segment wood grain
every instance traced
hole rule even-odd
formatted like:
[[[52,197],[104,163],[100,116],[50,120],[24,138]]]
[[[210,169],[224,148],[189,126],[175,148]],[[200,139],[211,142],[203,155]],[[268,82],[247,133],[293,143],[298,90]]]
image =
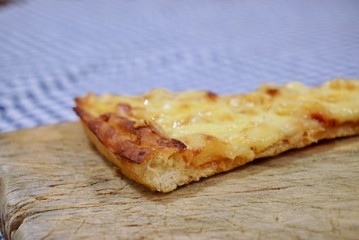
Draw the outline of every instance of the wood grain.
[[[258,160],[230,172],[222,174],[188,185],[168,194],[153,193],[139,185],[118,175],[114,166],[108,163],[99,155],[86,138],[79,123],[66,123],[0,135],[0,197],[1,229],[6,239],[211,239],[236,239],[240,238],[263,239],[359,239],[359,137],[355,137],[322,142],[313,146],[300,150],[291,151],[274,158]]]

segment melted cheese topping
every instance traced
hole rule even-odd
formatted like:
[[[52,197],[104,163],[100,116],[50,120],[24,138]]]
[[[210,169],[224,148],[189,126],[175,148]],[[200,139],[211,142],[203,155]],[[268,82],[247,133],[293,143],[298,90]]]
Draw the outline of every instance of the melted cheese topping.
[[[228,158],[233,158],[244,149],[250,149],[258,154],[279,141],[295,141],[303,136],[304,132],[309,133],[312,128],[314,133],[332,125],[359,121],[359,81],[354,80],[350,81],[337,80],[325,83],[322,87],[311,88],[297,82],[289,83],[281,87],[274,85],[265,85],[253,93],[240,95],[217,96],[205,91],[197,91],[178,93],[171,93],[162,89],[153,90],[142,96],[122,96],[104,95],[100,97],[93,95],[88,96],[87,108],[95,117],[107,112],[115,112],[136,121],[140,119],[155,122],[170,138],[174,138],[184,142],[190,148],[196,148],[198,143],[193,136],[200,135],[208,135],[214,137],[228,146],[226,154]]]

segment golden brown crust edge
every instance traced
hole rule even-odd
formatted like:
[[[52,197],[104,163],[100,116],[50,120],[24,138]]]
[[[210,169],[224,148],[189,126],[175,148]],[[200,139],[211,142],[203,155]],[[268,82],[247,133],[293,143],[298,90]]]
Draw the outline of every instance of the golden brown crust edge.
[[[95,146],[100,153],[108,160],[110,161],[118,167],[122,174],[123,174],[129,178],[147,187],[153,191],[157,190],[156,189],[145,181],[144,182],[144,178],[139,177],[144,175],[143,170],[144,172],[144,169],[142,165],[133,163],[128,160],[115,155],[114,153],[107,149],[104,145],[98,138],[89,128],[87,124],[85,122],[81,121],[83,127],[86,134],[90,140]]]
[[[174,190],[178,187],[200,179],[204,177],[208,177],[217,173],[230,170],[236,167],[244,164],[250,161],[250,159],[243,159],[229,160],[219,159],[211,164],[207,164],[203,166],[197,167],[188,164],[178,152],[166,158],[162,158],[156,155],[152,158],[140,163],[135,163],[132,161],[116,155],[107,148],[91,130],[86,123],[82,121],[82,123],[85,133],[101,154],[108,160],[117,166],[122,174],[131,179],[147,187],[152,191],[166,192],[170,192]]]

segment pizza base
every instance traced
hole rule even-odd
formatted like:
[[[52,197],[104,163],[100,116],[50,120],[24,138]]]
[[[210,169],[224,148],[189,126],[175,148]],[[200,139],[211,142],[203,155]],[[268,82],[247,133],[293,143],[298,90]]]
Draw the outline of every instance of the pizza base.
[[[193,162],[194,154],[193,150],[189,155],[187,150],[175,142],[171,143],[172,139],[160,130],[157,132],[157,126],[147,123],[142,126],[138,126],[134,123],[128,128],[144,141],[149,141],[149,139],[155,139],[162,140],[156,142],[166,142],[165,146],[161,144],[158,145],[141,147],[142,143],[125,149],[121,149],[120,153],[113,148],[119,149],[112,142],[124,142],[123,136],[115,136],[111,129],[105,131],[103,126],[98,121],[98,117],[93,117],[81,108],[81,101],[77,101],[79,106],[74,109],[82,120],[82,124],[88,137],[102,155],[118,167],[122,174],[131,179],[143,185],[153,191],[165,192],[170,192],[181,186],[215,174],[231,170],[258,158],[268,157],[277,155],[290,149],[301,148],[309,145],[323,139],[329,139],[354,135],[359,134],[359,120],[333,124],[324,124],[319,120],[317,129],[303,128],[300,137],[294,133],[279,140],[264,149],[259,150],[253,149],[246,151],[232,158],[221,155],[208,156],[210,160],[203,163]],[[198,141],[202,141],[210,147],[203,149],[202,153],[217,148],[221,148],[221,143],[210,137],[206,136],[201,136]],[[121,121],[118,122],[124,125],[130,124],[127,120]],[[106,142],[106,138],[115,139],[114,141]],[[112,121],[107,118],[99,121]],[[147,154],[147,150],[152,151]],[[128,150],[132,150],[129,152],[124,152]]]
[[[152,191],[156,191],[166,193],[173,191],[178,187],[187,184],[191,182],[198,181],[202,178],[207,177],[234,169],[258,158],[275,156],[290,149],[301,148],[309,145],[314,142],[325,139],[330,139],[340,137],[352,136],[359,133],[359,124],[347,124],[329,129],[318,135],[318,139],[313,139],[309,140],[304,138],[299,142],[292,142],[289,138],[272,146],[263,152],[251,159],[239,157],[233,160],[225,160],[219,159],[212,164],[199,167],[188,166],[184,160],[179,156],[172,156],[168,159],[154,158],[142,164],[135,164],[127,159],[117,156],[106,148],[96,136],[88,127],[86,123],[82,123],[84,130],[86,134],[97,149],[104,157],[118,167],[121,173],[130,179],[145,186]],[[171,169],[166,168],[167,164],[171,166]],[[155,168],[150,166],[155,163]]]

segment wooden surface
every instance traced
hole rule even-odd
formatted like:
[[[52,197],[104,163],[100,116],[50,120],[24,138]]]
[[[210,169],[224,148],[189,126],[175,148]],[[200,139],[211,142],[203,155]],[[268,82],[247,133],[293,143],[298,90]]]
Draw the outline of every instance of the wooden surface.
[[[240,239],[359,239],[359,137],[327,141],[301,150],[291,151],[278,157],[259,160],[230,172],[212,177],[183,187],[170,194],[151,193],[141,186],[118,175],[113,165],[107,163],[94,149],[87,139],[78,123],[67,123],[0,135],[0,197],[1,229],[6,239],[169,239]]]

